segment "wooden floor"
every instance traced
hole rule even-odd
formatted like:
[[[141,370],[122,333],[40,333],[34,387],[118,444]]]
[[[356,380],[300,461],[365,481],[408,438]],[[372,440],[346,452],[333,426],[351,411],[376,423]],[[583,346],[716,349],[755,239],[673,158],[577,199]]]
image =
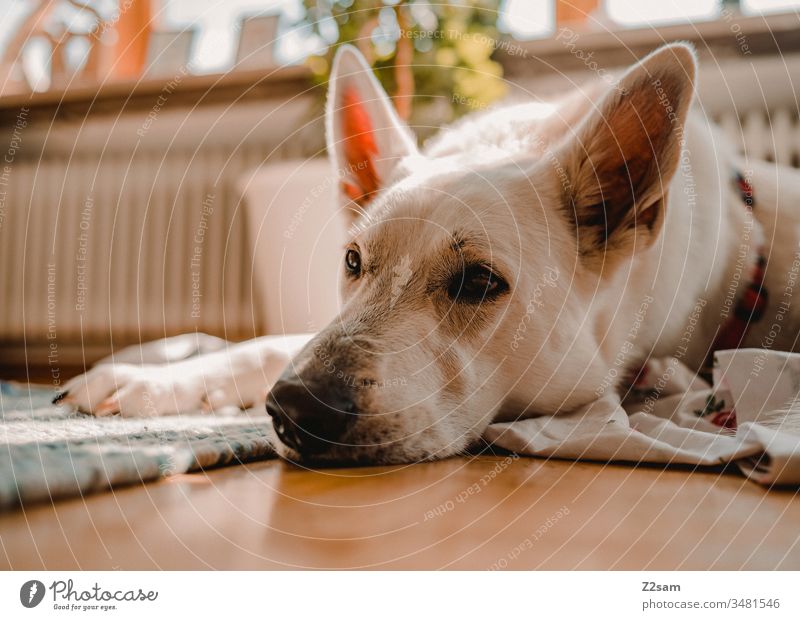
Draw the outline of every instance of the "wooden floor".
[[[626,569],[800,569],[800,498],[795,491],[768,491],[736,475],[485,456],[403,467],[306,471],[276,460],[175,477],[166,481],[0,515],[0,567],[15,569],[283,569],[291,568]]]

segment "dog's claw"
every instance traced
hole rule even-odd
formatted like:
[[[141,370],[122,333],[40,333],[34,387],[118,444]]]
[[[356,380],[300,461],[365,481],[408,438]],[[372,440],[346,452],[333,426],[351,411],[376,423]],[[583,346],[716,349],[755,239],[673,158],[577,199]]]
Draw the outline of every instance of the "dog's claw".
[[[112,414],[120,412],[120,405],[118,401],[115,397],[110,397],[101,402],[96,408],[95,413],[97,415],[103,416]]]
[[[69,395],[69,391],[67,390],[66,390],[58,392],[52,399],[52,404],[57,404],[63,400]]]

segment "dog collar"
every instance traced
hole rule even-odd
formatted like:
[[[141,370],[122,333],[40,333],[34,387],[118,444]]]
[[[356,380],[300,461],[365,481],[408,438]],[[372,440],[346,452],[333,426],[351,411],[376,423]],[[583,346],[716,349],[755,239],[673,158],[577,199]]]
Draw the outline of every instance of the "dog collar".
[[[757,247],[757,255],[755,263],[751,269],[750,277],[744,291],[737,301],[732,313],[722,325],[712,345],[707,361],[707,367],[712,364],[714,351],[738,348],[742,343],[751,325],[761,320],[764,315],[768,301],[768,292],[764,284],[765,271],[767,262],[761,238]],[[734,181],[744,206],[750,213],[754,210],[756,203],[753,189],[751,183],[737,170],[734,175]]]

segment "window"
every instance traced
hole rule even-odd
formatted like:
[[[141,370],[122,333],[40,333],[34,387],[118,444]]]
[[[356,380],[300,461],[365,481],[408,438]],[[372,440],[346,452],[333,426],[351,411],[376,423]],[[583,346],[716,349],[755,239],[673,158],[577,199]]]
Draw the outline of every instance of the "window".
[[[497,24],[500,30],[512,34],[515,38],[522,39],[542,38],[550,35],[554,32],[555,18],[555,11],[554,2],[541,1],[533,2],[529,0],[506,0],[502,5]]]
[[[800,8],[800,0],[741,0],[742,11],[747,14],[760,14],[778,12],[785,12],[798,11]]]
[[[296,19],[301,8],[298,0],[203,0],[162,0],[163,4],[156,19],[159,28],[178,30],[187,27],[194,27],[197,31],[192,54],[192,67],[194,72],[203,73],[224,71],[233,64],[238,42],[239,33],[237,27],[240,18],[245,15],[277,11],[283,11],[288,21]],[[281,41],[276,52],[279,62],[291,61],[296,53],[292,44],[294,37],[287,37],[288,41]]]
[[[660,25],[664,24],[690,21],[711,19],[718,15],[720,7],[720,0],[606,0],[606,11],[609,18],[615,23],[623,27]]]

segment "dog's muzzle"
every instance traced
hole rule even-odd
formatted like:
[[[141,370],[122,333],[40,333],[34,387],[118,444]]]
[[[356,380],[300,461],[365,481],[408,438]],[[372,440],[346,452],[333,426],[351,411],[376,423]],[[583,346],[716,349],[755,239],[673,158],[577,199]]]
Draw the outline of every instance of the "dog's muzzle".
[[[267,413],[271,416],[275,432],[282,442],[304,456],[320,455],[339,444],[349,429],[355,422],[358,414],[349,389],[339,381],[305,380],[294,374],[286,378],[281,378],[274,386],[267,397],[266,406]]]

